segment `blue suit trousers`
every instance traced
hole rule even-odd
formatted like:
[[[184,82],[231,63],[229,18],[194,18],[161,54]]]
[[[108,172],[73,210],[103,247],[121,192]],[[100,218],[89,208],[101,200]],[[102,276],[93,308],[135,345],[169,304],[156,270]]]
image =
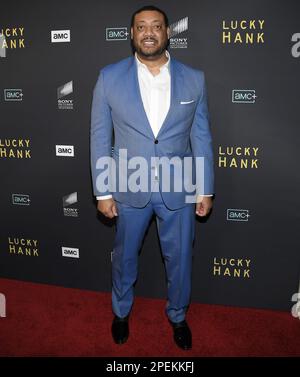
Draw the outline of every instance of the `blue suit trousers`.
[[[112,307],[115,314],[120,317],[124,317],[128,315],[132,307],[134,299],[134,290],[133,286],[137,278],[138,270],[138,255],[146,231],[153,215],[156,216],[158,231],[167,277],[167,289],[168,295],[166,309],[167,316],[173,322],[180,322],[184,319],[190,301],[191,289],[191,279],[193,244],[195,229],[195,204],[187,204],[183,207],[175,210],[168,209],[163,202],[159,188],[151,193],[151,199],[144,208],[136,208],[116,201],[118,216],[116,220],[116,232],[112,260]]]

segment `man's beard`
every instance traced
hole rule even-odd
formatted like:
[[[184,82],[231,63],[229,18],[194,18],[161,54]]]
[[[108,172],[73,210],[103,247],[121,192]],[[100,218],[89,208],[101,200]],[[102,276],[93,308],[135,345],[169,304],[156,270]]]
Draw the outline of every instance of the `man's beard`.
[[[139,55],[145,58],[154,58],[161,55],[166,49],[168,44],[168,40],[163,41],[161,45],[157,47],[157,48],[150,51],[146,50],[146,51],[141,47],[133,40],[133,45],[135,49],[138,54]],[[152,40],[156,42],[158,42],[154,39],[150,38],[146,38],[145,40]]]

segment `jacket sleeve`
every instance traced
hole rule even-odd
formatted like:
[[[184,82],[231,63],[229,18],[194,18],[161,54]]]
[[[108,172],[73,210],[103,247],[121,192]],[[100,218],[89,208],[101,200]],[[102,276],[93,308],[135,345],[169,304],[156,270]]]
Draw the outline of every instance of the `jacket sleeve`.
[[[105,83],[103,70],[102,72],[101,70],[99,76],[93,91],[93,95],[91,113],[90,142],[90,157],[93,186],[93,191],[95,196],[110,195],[109,184],[109,173],[111,160],[112,142],[112,133],[113,129],[111,113],[111,109],[107,101],[107,98],[105,94]],[[107,180],[104,180],[105,176],[107,176]]]
[[[199,81],[202,91],[196,109],[190,135],[190,138],[193,156],[195,160],[196,172],[197,179],[196,182],[196,193],[199,195],[210,195],[214,193],[214,165],[213,156],[212,139],[210,129],[210,123],[207,99],[207,95],[205,79],[203,72],[199,71]]]

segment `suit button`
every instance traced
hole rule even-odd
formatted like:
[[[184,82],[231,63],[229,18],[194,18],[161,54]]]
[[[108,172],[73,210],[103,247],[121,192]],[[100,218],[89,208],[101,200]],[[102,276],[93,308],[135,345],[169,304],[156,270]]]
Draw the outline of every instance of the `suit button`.
[[[156,144],[158,144],[158,140],[156,138],[154,142]]]

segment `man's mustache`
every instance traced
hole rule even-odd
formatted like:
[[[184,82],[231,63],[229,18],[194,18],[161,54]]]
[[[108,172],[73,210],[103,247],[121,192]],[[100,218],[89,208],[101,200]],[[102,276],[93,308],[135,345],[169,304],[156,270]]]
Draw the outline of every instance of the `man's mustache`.
[[[153,38],[146,38],[142,39],[142,42],[146,41],[150,41],[157,42],[157,40]]]

